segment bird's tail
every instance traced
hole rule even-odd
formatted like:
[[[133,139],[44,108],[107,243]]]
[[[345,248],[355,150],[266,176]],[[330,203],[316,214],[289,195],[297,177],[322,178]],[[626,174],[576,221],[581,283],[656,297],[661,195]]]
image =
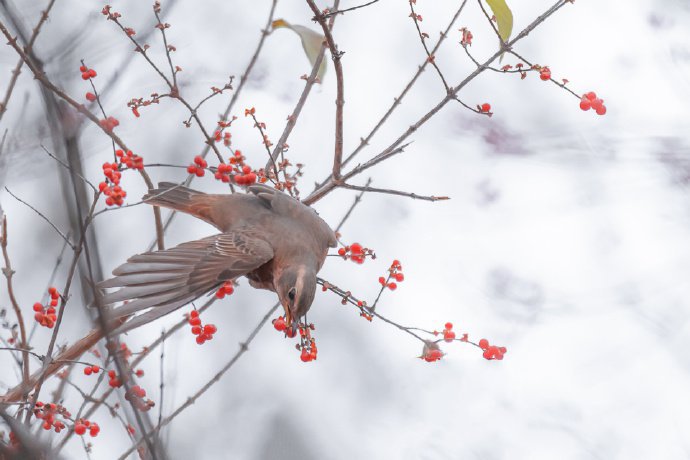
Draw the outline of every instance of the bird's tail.
[[[168,182],[159,182],[158,188],[150,190],[142,199],[149,204],[168,208],[190,214],[215,225],[211,220],[211,207],[214,196],[194,190],[179,184]]]

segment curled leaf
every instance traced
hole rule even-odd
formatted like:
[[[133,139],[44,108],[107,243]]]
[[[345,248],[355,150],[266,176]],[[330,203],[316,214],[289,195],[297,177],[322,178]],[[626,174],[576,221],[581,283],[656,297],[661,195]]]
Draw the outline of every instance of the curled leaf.
[[[324,36],[304,26],[298,25],[293,25],[282,19],[278,19],[272,22],[272,29],[286,28],[293,31],[299,36],[305,53],[313,67],[321,50],[322,45],[325,39]],[[324,58],[321,63],[318,70],[317,77],[319,81],[322,81],[327,68],[327,60]]]

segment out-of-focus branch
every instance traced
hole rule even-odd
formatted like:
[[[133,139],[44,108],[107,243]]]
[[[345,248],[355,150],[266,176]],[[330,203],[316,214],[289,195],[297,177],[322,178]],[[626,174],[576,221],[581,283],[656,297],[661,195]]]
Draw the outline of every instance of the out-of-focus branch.
[[[262,327],[268,322],[270,318],[280,305],[280,303],[275,303],[267,312],[255,327],[244,342],[240,343],[239,349],[227,363],[207,382],[203,386],[167,417],[162,420],[151,432],[145,434],[142,438],[147,439],[158,434],[162,428],[171,422],[182,412],[190,406],[210,388],[235,364],[244,353],[248,351],[249,346]],[[118,458],[124,460],[138,447],[134,445]]]
[[[35,78],[45,87],[67,103],[97,126],[117,144],[121,148],[126,151],[130,150],[121,138],[110,129],[100,122],[98,118],[82,104],[79,103],[50,81],[45,74],[34,64],[30,58],[18,44],[16,36],[14,38],[1,20],[0,22],[0,30],[7,39],[9,44],[21,57],[32,72]],[[159,250],[164,247],[164,238],[159,207],[154,207],[154,215],[157,239]],[[144,169],[139,171],[149,190],[154,188],[153,183]]]
[[[99,328],[93,330],[72,345],[68,347],[51,360],[48,355],[44,358],[49,362],[44,363],[45,367],[39,370],[30,376],[27,381],[28,385],[20,384],[7,391],[4,395],[0,397],[0,405],[16,402],[21,400],[23,393],[29,391],[36,386],[40,379],[44,379],[58,372],[66,364],[72,362],[94,346],[100,340],[104,337],[103,331]],[[122,323],[127,318],[117,320]]]
[[[25,324],[22,313],[14,293],[12,279],[14,272],[12,268],[7,248],[7,220],[6,216],[2,216],[2,229],[0,243],[5,264],[3,269],[3,273],[7,281],[7,289],[9,298],[16,316],[20,331],[20,337],[21,341],[20,346],[23,349],[22,354],[22,370],[23,374],[21,386],[27,389],[19,394],[24,401],[28,393],[29,372],[28,345],[27,340]]]
[[[24,59],[20,58],[12,72],[12,76],[9,83],[7,90],[3,99],[0,103],[0,121],[6,111],[6,110],[13,91],[19,76],[21,72],[21,68],[24,63]],[[25,49],[29,54],[40,32],[41,28],[48,18],[49,13],[55,2],[55,0],[50,0],[44,11],[42,11],[39,21],[33,30],[28,43],[26,45]]]

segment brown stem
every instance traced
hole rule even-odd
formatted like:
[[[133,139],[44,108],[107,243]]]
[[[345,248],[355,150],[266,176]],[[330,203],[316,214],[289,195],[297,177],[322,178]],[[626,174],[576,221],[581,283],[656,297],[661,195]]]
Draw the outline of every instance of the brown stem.
[[[22,384],[19,386],[25,389],[18,394],[25,401],[28,394],[29,382],[29,355],[25,324],[21,310],[14,294],[12,279],[14,272],[12,268],[7,248],[7,218],[3,215],[2,222],[2,235],[0,240],[5,266],[2,273],[6,276],[8,294],[19,325],[22,353]]]
[[[339,179],[341,174],[343,147],[343,124],[344,90],[344,80],[341,59],[343,53],[339,52],[338,48],[335,42],[329,26],[328,26],[324,17],[313,0],[307,0],[307,2],[314,13],[316,20],[322,29],[331,54],[335,69],[337,85],[335,128],[335,139],[334,158],[332,172],[333,178]]]

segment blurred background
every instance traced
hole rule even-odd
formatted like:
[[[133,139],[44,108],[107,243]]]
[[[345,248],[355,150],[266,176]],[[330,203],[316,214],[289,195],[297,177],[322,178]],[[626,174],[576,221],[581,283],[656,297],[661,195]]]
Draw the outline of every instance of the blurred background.
[[[342,230],[342,241],[374,248],[378,258],[360,265],[330,257],[320,275],[370,302],[379,290],[378,279],[396,258],[402,262],[406,280],[380,300],[379,312],[402,324],[440,330],[448,320],[475,340],[484,337],[509,349],[503,361],[485,361],[476,348],[459,343],[442,345],[447,356],[432,364],[419,359],[421,343],[380,321],[368,323],[331,293],[318,292],[309,317],[316,325],[319,360],[304,364],[290,341],[267,325],[232,370],[162,432],[170,458],[295,459],[391,458],[410,459],[614,459],[690,457],[690,309],[690,135],[690,4],[682,0],[578,1],[563,8],[518,44],[515,50],[533,62],[549,66],[555,79],[567,78],[576,94],[595,90],[609,109],[604,117],[580,110],[576,98],[532,73],[525,79],[486,71],[459,95],[471,107],[489,101],[495,114],[489,119],[451,103],[414,135],[408,150],[353,181],[429,195],[448,195],[451,200],[433,203],[367,193]],[[80,58],[97,71],[105,111],[121,120],[116,131],[146,163],[188,164],[205,146],[199,130],[182,126],[189,113],[177,102],[165,100],[133,117],[125,102],[166,88],[115,26],[99,14],[104,3],[58,0],[34,47],[47,75],[78,100],[90,89],[79,73]],[[4,186],[39,209],[65,232],[69,231],[71,190],[59,167],[40,146],[62,156],[66,145],[51,134],[49,119],[55,115],[25,66],[0,127],[6,138],[0,163],[0,203],[7,218],[16,295],[27,313],[45,292],[64,243],[51,227],[5,191]],[[405,1],[384,0],[337,18],[333,34],[342,52],[345,84],[345,153],[353,151],[426,59]],[[253,53],[271,8],[271,1],[162,2],[183,94],[195,102],[235,74],[237,83]],[[144,363],[141,384],[158,404],[148,416],[167,415],[219,371],[276,299],[273,293],[252,290],[243,279],[238,290],[203,314],[220,329],[212,341],[198,347],[187,328],[165,341],[164,401],[157,398],[162,363],[156,351]],[[271,33],[234,111],[233,144],[254,165],[264,164],[266,152],[244,109],[253,107],[275,143],[311,69],[296,34],[282,28]],[[300,184],[303,197],[330,172],[333,150],[335,75],[331,64],[321,85],[316,85],[289,140],[289,159],[306,165]],[[103,276],[132,254],[145,251],[155,237],[150,208],[138,206],[105,213],[96,219],[94,247]],[[469,27],[475,37],[470,51],[481,61],[496,51],[496,40],[476,2],[470,1],[435,58],[452,86],[475,68],[460,46],[460,27]],[[364,161],[382,150],[445,96],[437,74],[428,68],[393,116],[358,159]],[[69,135],[83,160],[84,175],[95,183],[102,179],[101,164],[112,157],[111,141],[92,125],[75,121]],[[103,427],[90,455],[94,459],[115,459],[131,445],[125,431],[103,408],[92,418]],[[415,7],[433,44],[461,2],[419,0]],[[57,344],[71,343],[92,327],[78,288],[73,291]],[[149,2],[117,1],[112,6],[140,36],[153,31],[155,20]],[[210,235],[216,230],[192,217],[179,216],[167,233],[166,246]],[[7,22],[9,10],[27,31],[34,26],[46,1],[0,1],[0,16]],[[338,189],[313,206],[328,223],[337,225],[357,192]],[[122,338],[136,352],[181,318],[186,308]],[[279,1],[274,17],[318,30],[306,2]],[[549,7],[552,1],[510,1],[518,32]],[[0,47],[0,89],[3,95],[18,56],[8,46]],[[212,98],[199,113],[207,126],[213,126],[232,94]],[[20,380],[7,351],[0,355],[0,391]],[[122,179],[131,204],[145,192],[141,179],[127,172]],[[153,181],[183,181],[184,169],[150,168]],[[146,40],[158,65],[166,64],[158,33]],[[213,193],[225,189],[208,174],[192,186]],[[87,458],[77,438],[62,451],[65,458]],[[40,327],[31,338],[36,349],[45,351],[50,332]],[[53,283],[64,286],[69,249]],[[82,398],[68,389],[64,405],[77,406]],[[4,282],[0,284],[0,308],[10,306]],[[90,379],[75,371],[73,382],[86,386]],[[58,384],[51,378],[44,394]],[[360,3],[344,0],[341,9]],[[506,55],[504,65],[518,62]]]

